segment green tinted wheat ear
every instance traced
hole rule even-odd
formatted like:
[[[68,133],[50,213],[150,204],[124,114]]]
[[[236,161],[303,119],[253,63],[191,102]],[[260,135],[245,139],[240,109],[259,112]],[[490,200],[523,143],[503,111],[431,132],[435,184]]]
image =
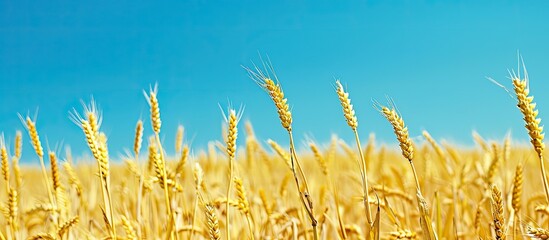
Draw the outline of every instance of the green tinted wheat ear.
[[[538,116],[538,110],[536,109],[536,105],[533,101],[534,97],[530,95],[528,75],[525,69],[524,72],[525,76],[523,80],[519,74],[511,73],[511,77],[517,101],[517,106],[523,115],[523,119],[531,142],[539,158],[543,184],[546,195],[546,201],[549,202],[549,185],[547,181],[547,177],[545,171],[543,153],[545,146],[543,141],[544,139],[543,126],[540,126],[541,120]]]

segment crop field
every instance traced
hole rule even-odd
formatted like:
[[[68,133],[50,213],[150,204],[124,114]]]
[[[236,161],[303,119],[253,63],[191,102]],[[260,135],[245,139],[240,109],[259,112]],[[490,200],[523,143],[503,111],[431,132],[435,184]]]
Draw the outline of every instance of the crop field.
[[[284,142],[256,138],[251,122],[240,121],[241,111],[229,108],[224,114],[226,125],[223,132],[224,141],[213,141],[205,151],[191,150],[185,140],[183,125],[174,133],[162,132],[162,112],[171,110],[163,108],[157,97],[163,92],[153,87],[144,93],[150,108],[149,118],[136,122],[135,135],[127,137],[135,143],[125,158],[115,161],[109,157],[108,140],[101,127],[102,114],[93,101],[72,112],[71,120],[82,129],[82,138],[70,140],[86,142],[92,158],[85,162],[75,162],[72,155],[46,150],[39,130],[40,120],[21,115],[24,131],[18,131],[11,137],[6,133],[0,144],[1,170],[0,205],[3,215],[0,219],[0,239],[319,239],[549,239],[549,190],[544,164],[545,147],[543,129],[533,96],[543,90],[530,91],[526,71],[510,72],[510,78],[514,88],[509,90],[518,104],[507,106],[521,112],[526,131],[514,133],[529,137],[531,145],[517,144],[509,134],[505,139],[489,141],[473,131],[471,136],[477,145],[464,149],[437,139],[424,130],[422,139],[410,138],[406,120],[414,116],[402,116],[392,101],[374,103],[378,113],[387,119],[385,127],[394,130],[394,143],[387,145],[376,143],[375,135],[362,133],[351,101],[353,89],[346,89],[340,81],[335,81],[335,93],[325,93],[341,104],[341,120],[346,122],[356,141],[346,142],[334,135],[329,142],[308,141],[308,149],[297,151],[293,137],[291,99],[283,94],[284,79],[278,80],[270,63],[263,68],[246,68],[250,76],[266,94],[259,101],[270,101],[280,120],[280,125],[272,126],[288,133]],[[176,146],[166,146],[160,136],[174,137]],[[35,155],[21,156],[23,147],[34,150]],[[19,166],[20,159],[32,159],[32,166]],[[165,151],[172,148],[178,153],[169,157]],[[153,135],[143,137],[145,129]]]

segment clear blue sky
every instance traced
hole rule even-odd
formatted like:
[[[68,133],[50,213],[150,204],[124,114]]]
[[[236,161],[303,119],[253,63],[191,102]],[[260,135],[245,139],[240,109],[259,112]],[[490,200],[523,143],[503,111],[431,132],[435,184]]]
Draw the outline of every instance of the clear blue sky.
[[[16,129],[23,129],[16,114],[39,111],[37,123],[43,142],[71,144],[75,156],[87,151],[82,132],[68,119],[68,112],[93,95],[104,112],[103,128],[110,140],[111,155],[116,156],[132,144],[135,121],[141,117],[146,121],[149,134],[148,106],[141,91],[158,81],[163,124],[162,134],[171,153],[175,130],[179,122],[186,127],[187,139],[192,140],[195,150],[203,148],[208,140],[220,139],[222,117],[218,103],[226,107],[228,99],[236,106],[243,104],[246,108],[243,119],[252,121],[261,139],[272,138],[285,144],[286,137],[269,97],[249,78],[241,66],[258,60],[258,51],[269,55],[292,107],[297,138],[302,139],[308,135],[321,142],[327,141],[333,132],[352,140],[334,90],[334,78],[339,78],[349,89],[359,120],[359,130],[365,141],[369,132],[376,132],[379,140],[391,143],[395,141],[390,126],[372,107],[371,98],[383,101],[386,94],[394,98],[413,136],[418,136],[425,128],[437,139],[445,138],[459,143],[470,144],[471,131],[475,129],[487,138],[501,138],[511,129],[515,138],[526,140],[526,134],[514,101],[502,90],[484,78],[489,75],[510,87],[506,69],[516,67],[517,49],[524,57],[530,73],[532,92],[536,97],[542,119],[549,111],[549,67],[549,22],[547,1],[364,1],[178,1],[161,3],[148,1],[0,1],[0,129],[10,141]],[[25,157],[34,157],[25,134]]]

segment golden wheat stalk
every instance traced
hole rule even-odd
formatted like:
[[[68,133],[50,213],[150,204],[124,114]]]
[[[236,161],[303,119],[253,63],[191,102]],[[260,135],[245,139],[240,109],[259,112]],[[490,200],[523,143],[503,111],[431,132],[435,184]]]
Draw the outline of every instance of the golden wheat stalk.
[[[111,186],[110,188],[109,157],[107,143],[107,138],[105,134],[99,131],[102,120],[101,114],[93,99],[89,105],[83,104],[85,118],[80,116],[78,112],[74,109],[70,116],[72,121],[83,130],[88,146],[98,165],[98,169],[101,187],[101,192],[103,200],[103,203],[109,215],[105,215],[105,219],[107,224],[112,226],[114,223],[114,210],[112,205]],[[110,228],[110,232],[111,238],[116,238],[116,232],[114,228]]]
[[[363,189],[363,203],[365,208],[368,224],[370,227],[373,223],[371,211],[369,203],[368,204],[369,195],[368,176],[367,171],[366,160],[363,153],[357,128],[358,128],[358,123],[353,106],[349,97],[349,93],[345,91],[342,85],[338,79],[336,82],[336,92],[340,101],[341,105],[343,109],[343,113],[347,123],[354,133],[355,139],[359,153],[360,159],[358,163],[360,170]],[[370,230],[371,229],[367,229],[368,235]]]
[[[153,130],[155,134],[156,143],[160,154],[160,162],[156,164],[162,167],[162,171],[160,176],[164,191],[166,205],[166,209],[169,221],[171,225],[170,229],[174,229],[175,219],[171,207],[171,201],[169,192],[168,187],[168,179],[166,165],[166,161],[164,155],[164,150],[161,143],[160,136],[160,132],[161,124],[159,103],[157,97],[158,89],[156,84],[153,89],[152,86],[148,95],[144,90],[144,95],[148,102],[150,107],[151,122]],[[171,240],[177,237],[173,230],[169,233]]]
[[[547,202],[549,202],[549,185],[545,170],[543,153],[545,146],[543,141],[544,139],[543,126],[540,126],[541,120],[538,116],[538,111],[536,108],[536,104],[533,102],[534,98],[530,93],[528,74],[524,66],[524,78],[522,79],[519,71],[516,75],[514,71],[510,73],[517,101],[517,106],[523,115],[523,119],[531,142],[538,156],[540,164],[540,168]]]
[[[414,148],[411,140],[409,136],[408,129],[405,124],[403,118],[399,114],[394,106],[394,102],[390,101],[391,109],[376,102],[375,101],[376,106],[381,113],[382,113],[392,126],[400,146],[402,155],[408,160],[416,183],[416,195],[418,203],[418,207],[420,212],[420,223],[422,227],[423,233],[425,239],[438,239],[436,233],[433,229],[429,211],[421,190],[419,181],[413,161],[414,155]]]
[[[203,183],[204,177],[204,172],[202,168],[198,162],[195,162],[194,166],[193,167],[193,177],[195,185],[195,197],[193,210],[192,214],[192,218],[191,229],[194,229],[196,222],[196,210],[197,212],[199,202],[204,202],[201,198],[200,190]],[[193,239],[193,237],[194,231],[191,231],[188,238],[189,240]]]
[[[44,183],[47,190],[50,203],[55,206],[54,198],[52,192],[46,168],[44,161],[44,153],[36,126],[36,121],[27,116],[24,120],[20,114],[19,116],[20,119],[25,126],[31,140],[31,144],[37,155],[40,161],[43,178]]]
[[[312,226],[314,239],[317,240],[318,236],[317,226],[318,222],[314,216],[313,203],[310,192],[308,183],[297,156],[295,149],[292,128],[292,116],[289,105],[282,89],[275,74],[274,69],[270,63],[264,63],[266,69],[265,73],[257,67],[253,70],[245,68],[248,72],[251,79],[252,79],[263,89],[268,93],[276,107],[282,125],[288,133],[289,137],[291,168],[302,205],[306,211]],[[276,82],[269,76],[269,72],[272,73],[277,82]],[[299,183],[302,178],[303,186]],[[296,165],[298,171],[296,173]]]
[[[227,191],[226,195],[229,200],[230,198],[231,188],[233,179],[234,163],[236,152],[236,142],[238,135],[238,130],[237,126],[240,119],[240,112],[238,115],[234,109],[229,109],[227,117],[223,112],[223,116],[227,125],[227,134],[225,135],[226,143],[226,150],[228,158],[228,167],[229,165],[228,173],[229,177]],[[226,208],[226,231],[227,239],[231,239],[230,230],[231,226],[230,225],[230,211],[229,204],[227,201]]]

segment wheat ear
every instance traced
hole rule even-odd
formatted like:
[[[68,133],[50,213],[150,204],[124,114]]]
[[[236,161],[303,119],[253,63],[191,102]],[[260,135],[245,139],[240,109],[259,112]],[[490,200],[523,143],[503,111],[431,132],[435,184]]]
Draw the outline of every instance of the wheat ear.
[[[45,186],[48,192],[48,196],[51,204],[54,205],[54,201],[48,176],[43,157],[44,153],[36,126],[36,122],[32,120],[28,116],[24,119],[20,114],[19,117],[25,126],[31,140],[31,144],[36,153],[39,158]]]
[[[2,176],[5,182],[6,189],[6,193],[9,193],[10,189],[10,175],[9,162],[9,158],[8,154],[4,140],[3,133],[0,139],[0,156],[1,166]]]
[[[16,131],[14,147],[14,153],[15,151],[14,157],[12,160],[12,166],[16,185],[16,189],[19,191],[21,187],[22,182],[22,178],[21,171],[19,164],[19,160],[21,159],[22,149],[22,135],[21,131]]]
[[[155,88],[151,88],[148,95],[144,90],[145,99],[147,99],[150,107],[150,114],[152,127],[155,134],[156,143],[160,154],[160,161],[162,162],[157,165],[162,167],[162,171],[161,175],[164,192],[165,198],[166,208],[167,214],[169,217],[169,221],[172,226],[170,229],[176,229],[173,225],[175,222],[175,217],[172,212],[171,205],[170,197],[168,187],[168,179],[166,166],[166,162],[160,138],[161,121],[159,103],[157,98],[158,92],[157,84],[153,87]],[[174,231],[170,231],[170,238],[173,239],[177,237]]]
[[[422,194],[416,170],[413,162],[414,152],[414,148],[411,140],[409,136],[408,129],[405,124],[403,118],[399,114],[391,101],[390,103],[392,107],[390,108],[383,106],[376,102],[376,106],[381,113],[382,113],[392,126],[400,146],[402,154],[408,161],[411,167],[414,177],[416,185],[416,195],[418,202],[418,206],[420,213],[420,223],[423,230],[424,239],[437,239],[437,236],[432,227],[432,223],[429,214],[427,204]]]
[[[16,239],[15,234],[18,229],[18,194],[17,190],[13,188],[9,188],[8,195],[8,200],[7,209],[9,218],[8,221],[12,234],[12,239]]]
[[[250,210],[250,206],[245,188],[244,187],[242,179],[238,177],[235,177],[234,180],[237,195],[238,205],[238,209],[245,215],[249,230],[251,239],[255,239],[253,229],[253,225],[254,225],[252,217]]]
[[[142,227],[141,215],[142,201],[143,201],[142,197],[144,181],[144,170],[141,166],[141,170],[139,172],[139,182],[137,194],[136,213],[136,219],[138,226],[137,230],[137,234],[140,238],[142,236],[141,225]],[[136,165],[139,165],[139,156],[142,145],[143,137],[143,121],[139,119],[136,124],[135,131],[133,147],[134,156]]]
[[[265,73],[257,67],[253,70],[245,68],[248,72],[250,77],[262,88],[268,93],[276,107],[282,126],[287,130],[289,137],[290,150],[291,168],[299,195],[302,205],[306,211],[311,223],[313,231],[314,240],[318,239],[317,225],[318,223],[314,215],[313,204],[308,185],[307,180],[299,162],[295,149],[292,128],[292,116],[289,105],[282,89],[277,79],[274,69],[270,63],[264,63],[266,69]],[[269,72],[272,73],[277,82],[276,82],[269,76]],[[303,187],[300,183],[298,175],[298,171],[303,183]]]
[[[516,168],[516,169],[513,182],[512,197],[512,206],[514,213],[515,219],[514,217],[513,228],[513,235],[514,235],[517,229],[517,224],[520,220],[520,213],[522,201],[523,176],[523,168],[522,164],[519,163]]]
[[[234,109],[229,109],[228,116],[223,115],[227,125],[226,144],[226,150],[228,158],[228,177],[229,177],[228,181],[227,194],[226,192],[227,199],[230,199],[230,195],[232,186],[234,166],[234,162],[236,153],[236,142],[238,135],[238,131],[237,124],[238,126],[239,117]],[[227,239],[231,239],[230,230],[230,214],[229,201],[227,201],[226,206],[226,231]]]
[[[543,228],[536,228],[531,226],[527,226],[526,229],[526,236],[527,236],[532,239],[546,240],[549,239],[549,231]]]
[[[368,202],[369,196],[368,176],[367,173],[366,160],[363,153],[359,136],[357,129],[358,127],[358,121],[354,111],[353,106],[349,97],[349,93],[345,91],[342,85],[338,79],[336,82],[336,92],[340,101],[343,110],[343,114],[345,118],[347,123],[352,130],[354,134],[360,158],[357,162],[360,168],[361,178],[363,189],[363,202],[369,227],[373,224],[372,216],[370,206]],[[369,235],[370,229],[367,229]]]
[[[200,190],[203,183],[204,175],[203,169],[202,168],[198,162],[195,162],[194,166],[193,167],[193,175],[195,186],[195,193],[196,197],[194,201],[194,206],[192,214],[192,219],[191,228],[195,229],[194,228],[196,221],[196,213],[198,206],[199,201],[202,202],[201,196],[200,194]],[[191,231],[188,239],[191,240],[193,236],[194,232],[195,231]]]
[[[218,218],[215,212],[215,208],[209,203],[205,205],[205,209],[206,217],[207,224],[209,231],[210,240],[220,240],[221,238],[220,239],[219,223]]]
[[[514,72],[510,73],[517,101],[517,106],[522,113],[526,128],[532,144],[538,156],[540,164],[540,168],[546,196],[546,200],[549,204],[549,185],[545,171],[543,153],[545,146],[543,141],[544,139],[543,126],[540,126],[541,120],[538,116],[538,111],[536,108],[536,104],[533,102],[534,98],[530,93],[528,74],[524,67],[524,72],[525,76],[522,80],[520,73],[516,74]]]
[[[93,100],[89,105],[83,104],[85,118],[80,116],[75,109],[71,114],[71,120],[82,129],[86,139],[89,148],[97,162],[99,175],[101,186],[101,192],[105,208],[109,215],[105,215],[105,219],[107,224],[112,226],[114,223],[114,214],[112,204],[112,200],[110,188],[109,163],[109,157],[107,145],[107,138],[105,134],[100,132],[99,130],[102,120],[100,112]],[[110,232],[111,238],[116,238],[116,232],[114,228],[110,228]]]
[[[491,188],[492,194],[492,216],[494,224],[494,231],[496,236],[496,240],[505,240],[506,238],[505,223],[503,209],[504,209],[503,204],[503,199],[502,194],[498,187],[496,185],[492,185],[492,190]]]
[[[183,145],[184,129],[185,128],[181,125],[179,125],[177,129],[175,141],[175,150],[176,152],[180,152]]]

